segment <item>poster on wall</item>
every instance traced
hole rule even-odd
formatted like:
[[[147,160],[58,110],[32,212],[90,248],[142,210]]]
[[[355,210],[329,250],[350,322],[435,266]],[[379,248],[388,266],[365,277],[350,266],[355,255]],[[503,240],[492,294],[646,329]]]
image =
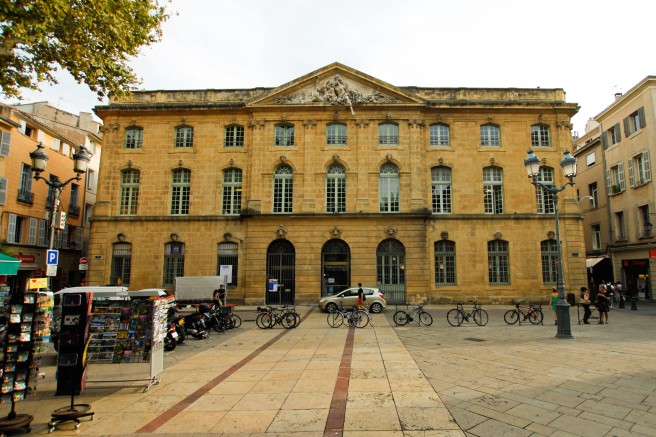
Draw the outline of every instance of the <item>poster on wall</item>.
[[[232,265],[220,265],[220,276],[225,276],[227,279],[227,283],[232,283]]]

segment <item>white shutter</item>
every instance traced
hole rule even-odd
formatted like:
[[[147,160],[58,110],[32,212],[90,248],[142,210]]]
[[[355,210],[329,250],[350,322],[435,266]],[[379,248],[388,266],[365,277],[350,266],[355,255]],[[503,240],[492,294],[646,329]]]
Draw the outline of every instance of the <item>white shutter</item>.
[[[9,217],[8,224],[7,241],[11,243],[15,243],[16,241],[16,227],[17,215],[10,212]]]
[[[37,245],[43,247],[47,246],[48,245],[47,240],[47,221],[43,219],[41,219],[38,223],[38,241]]]
[[[611,171],[608,167],[605,172],[606,182],[606,186],[608,195],[613,194],[612,188]]]
[[[623,164],[622,162],[619,162],[617,168],[618,182],[620,186],[620,191],[624,191],[626,189],[625,182],[625,178]]]
[[[11,133],[6,131],[2,131],[0,141],[0,156],[8,156],[9,154],[10,147]]]
[[[630,187],[633,188],[635,187],[635,179],[634,175],[633,162],[632,158],[628,160],[629,177]]]
[[[4,205],[6,202],[7,193],[8,185],[8,180],[5,178],[0,178],[0,205]]]
[[[27,244],[32,246],[36,245],[37,223],[37,219],[32,217],[30,219],[29,217],[28,239]]]
[[[82,245],[83,229],[82,227],[78,227],[77,229],[76,236],[76,249],[79,250],[83,249]]]
[[[41,130],[38,130],[37,133],[37,139],[40,143],[41,142],[43,141],[45,137],[45,133]]]

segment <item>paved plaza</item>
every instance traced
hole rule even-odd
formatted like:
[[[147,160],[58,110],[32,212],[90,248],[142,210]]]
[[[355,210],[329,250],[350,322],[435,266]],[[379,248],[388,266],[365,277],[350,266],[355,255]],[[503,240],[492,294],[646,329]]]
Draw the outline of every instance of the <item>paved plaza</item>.
[[[397,328],[392,321],[393,307],[373,317],[374,325],[363,329],[329,328],[325,314],[312,307],[297,307],[305,319],[297,329],[259,330],[252,321],[255,314],[250,308],[241,308],[244,325],[224,335],[214,333],[209,340],[191,340],[165,355],[165,369],[160,375],[162,381],[144,393],[142,382],[116,384],[90,383],[84,395],[76,397],[76,403],[90,403],[96,416],[76,430],[71,425],[58,428],[50,435],[144,435],[191,436],[196,435],[309,436],[656,436],[656,304],[639,302],[637,312],[628,308],[611,310],[608,325],[578,325],[576,308],[571,308],[573,339],[556,339],[552,311],[547,311],[544,325],[505,325],[503,315],[509,306],[487,306],[491,321],[484,328],[466,322],[462,327],[450,327],[446,321],[447,306],[427,307],[435,320],[431,327],[412,325]],[[16,411],[35,415],[31,435],[47,435],[50,412],[69,403],[69,397],[54,397],[55,354],[46,354],[36,396],[17,404]],[[90,365],[90,376],[127,376],[137,365]],[[7,414],[7,406],[3,405],[0,414]]]

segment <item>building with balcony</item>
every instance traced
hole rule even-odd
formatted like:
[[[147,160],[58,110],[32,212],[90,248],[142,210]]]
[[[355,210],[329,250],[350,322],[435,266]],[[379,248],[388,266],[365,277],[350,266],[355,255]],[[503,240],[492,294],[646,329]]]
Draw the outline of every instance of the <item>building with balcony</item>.
[[[572,147],[570,120],[579,106],[567,102],[562,89],[517,89],[397,87],[336,62],[276,88],[136,92],[126,98],[111,98],[108,105],[94,108],[104,122],[103,157],[89,251],[89,283],[173,288],[177,276],[228,275],[231,302],[312,302],[358,283],[381,288],[391,303],[418,300],[441,302],[472,299],[495,303],[521,297],[544,300],[556,282],[556,249],[553,199],[529,182],[523,162],[529,147],[542,157],[541,181],[552,184],[565,183],[559,164],[565,150]],[[566,285],[573,290],[586,283],[582,219],[574,189],[566,189],[559,197]],[[281,285],[276,292],[268,291],[271,279]]]

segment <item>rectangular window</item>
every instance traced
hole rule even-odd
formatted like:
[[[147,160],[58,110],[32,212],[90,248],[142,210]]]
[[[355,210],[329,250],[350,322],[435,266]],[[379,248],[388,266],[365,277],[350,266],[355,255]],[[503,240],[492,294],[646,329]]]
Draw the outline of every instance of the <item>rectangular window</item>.
[[[87,189],[92,192],[95,192],[96,188],[96,173],[93,169],[88,169],[87,172]]]
[[[631,187],[637,187],[645,184],[651,181],[650,156],[648,150],[635,156],[628,161],[629,167],[629,178]]]
[[[537,214],[553,214],[555,211],[554,200],[552,195],[548,190],[536,185]],[[554,185],[553,169],[545,167],[541,167],[538,176],[537,180],[545,185]]]
[[[231,275],[228,281],[228,287],[236,287],[238,284],[238,243],[219,243],[217,257],[217,275],[221,275],[221,266],[231,266]]]
[[[0,131],[0,156],[5,156],[5,157],[9,155],[10,147],[11,133],[7,131]]]
[[[456,260],[455,253],[455,243],[450,241],[434,242],[434,258],[435,280],[435,286],[456,285],[456,268],[455,264]]]
[[[616,239],[620,241],[624,241],[627,239],[626,234],[624,216],[623,211],[620,211],[615,213],[616,236]]]
[[[27,244],[33,246],[35,246],[37,241],[37,233],[38,219],[31,217],[30,219],[29,217],[28,234],[28,239]]]
[[[586,156],[586,163],[587,167],[589,167],[595,164],[596,158],[595,152],[592,152]]]
[[[556,284],[557,280],[557,269],[558,251],[557,242],[554,240],[546,240],[541,242],[542,273],[543,283],[546,284]]]
[[[68,213],[73,216],[80,216],[79,198],[79,185],[75,184],[71,184],[70,193],[69,206]]]
[[[137,170],[124,170],[121,175],[121,193],[119,215],[135,215],[137,211],[139,196],[139,186],[140,172]]]
[[[126,129],[125,146],[126,149],[141,149],[143,140],[143,128],[134,127]]]
[[[242,171],[239,169],[228,169],[224,171],[223,186],[223,198],[222,213],[228,215],[238,215],[241,211],[242,187]]]
[[[625,190],[625,183],[624,176],[623,163],[620,162],[615,165],[610,167],[607,171],[607,187],[609,195],[615,195],[620,193]]]
[[[346,145],[347,140],[346,131],[346,125],[340,124],[329,124],[326,129],[326,143],[329,145]]]
[[[484,206],[486,214],[503,214],[503,181],[501,168],[497,167],[489,167],[484,169]]]
[[[276,125],[275,128],[275,146],[294,146],[294,125]]]
[[[446,167],[434,167],[431,171],[432,187],[431,185],[432,209],[432,214],[449,214],[452,210],[451,173],[450,169]]]
[[[174,148],[193,148],[193,143],[194,131],[192,127],[188,126],[182,126],[184,127],[179,127],[175,129],[175,137]]]
[[[489,282],[490,285],[510,285],[509,274],[509,268],[508,245],[507,241],[498,240],[488,241],[488,260]]]
[[[7,242],[9,243],[20,244],[22,240],[22,234],[23,230],[24,218],[20,217],[15,214],[8,214],[8,221]]]
[[[66,143],[63,143],[61,153],[66,156],[70,157],[70,153],[71,149],[70,145]]]
[[[0,205],[5,205],[6,203],[8,184],[8,180],[5,178],[0,178]]]
[[[616,144],[620,142],[621,140],[621,135],[619,122],[611,128],[606,131],[606,144],[603,146],[608,147]]]
[[[640,107],[639,109],[632,113],[627,117],[623,120],[624,126],[625,136],[627,137],[638,131],[646,126],[646,121],[644,107]]]
[[[589,192],[590,198],[591,196],[592,206],[593,208],[597,208],[599,206],[598,199],[598,191],[597,184],[595,181],[594,183],[588,185]]]
[[[531,128],[531,139],[533,147],[546,147],[550,146],[550,136],[549,127],[545,125],[532,125]]]
[[[41,247],[45,247],[48,246],[49,239],[47,221],[44,219],[39,219],[38,224],[38,238],[37,245]]]
[[[500,146],[500,130],[498,126],[494,125],[482,125],[480,128],[480,136],[481,146]]]
[[[225,127],[225,138],[224,147],[244,147],[244,127],[239,125],[233,125]]]
[[[174,286],[175,278],[184,276],[184,263],[185,259],[184,252],[185,247],[183,243],[173,242],[175,243],[167,243],[165,247],[164,268],[164,279],[163,281],[165,286]]]
[[[450,133],[449,126],[444,124],[434,124],[430,125],[429,132],[429,144],[432,146],[448,146],[450,143]]]
[[[190,183],[191,171],[184,169],[180,169],[173,172],[171,198],[171,206],[170,213],[173,215],[185,215],[189,214],[190,196]]]
[[[127,286],[130,284],[131,274],[131,251],[132,245],[128,243],[117,243],[113,245],[111,270],[110,284],[117,284],[119,278],[123,286]]]
[[[592,245],[592,249],[595,250],[600,250],[602,242],[601,241],[601,230],[600,225],[596,224],[591,226]]]
[[[391,123],[385,123],[379,125],[378,130],[378,141],[380,145],[399,145],[399,129],[398,125]]]
[[[30,166],[22,162],[21,167],[21,176],[19,186],[18,198],[16,199],[20,202],[32,205],[33,203],[34,194],[32,192],[32,178],[33,174],[31,166]]]
[[[51,148],[56,151],[61,151],[61,140],[56,138],[53,138]]]
[[[641,227],[641,237],[650,237],[652,234],[652,228],[653,226],[651,222],[649,208],[648,204],[643,206],[639,207],[639,216]]]

